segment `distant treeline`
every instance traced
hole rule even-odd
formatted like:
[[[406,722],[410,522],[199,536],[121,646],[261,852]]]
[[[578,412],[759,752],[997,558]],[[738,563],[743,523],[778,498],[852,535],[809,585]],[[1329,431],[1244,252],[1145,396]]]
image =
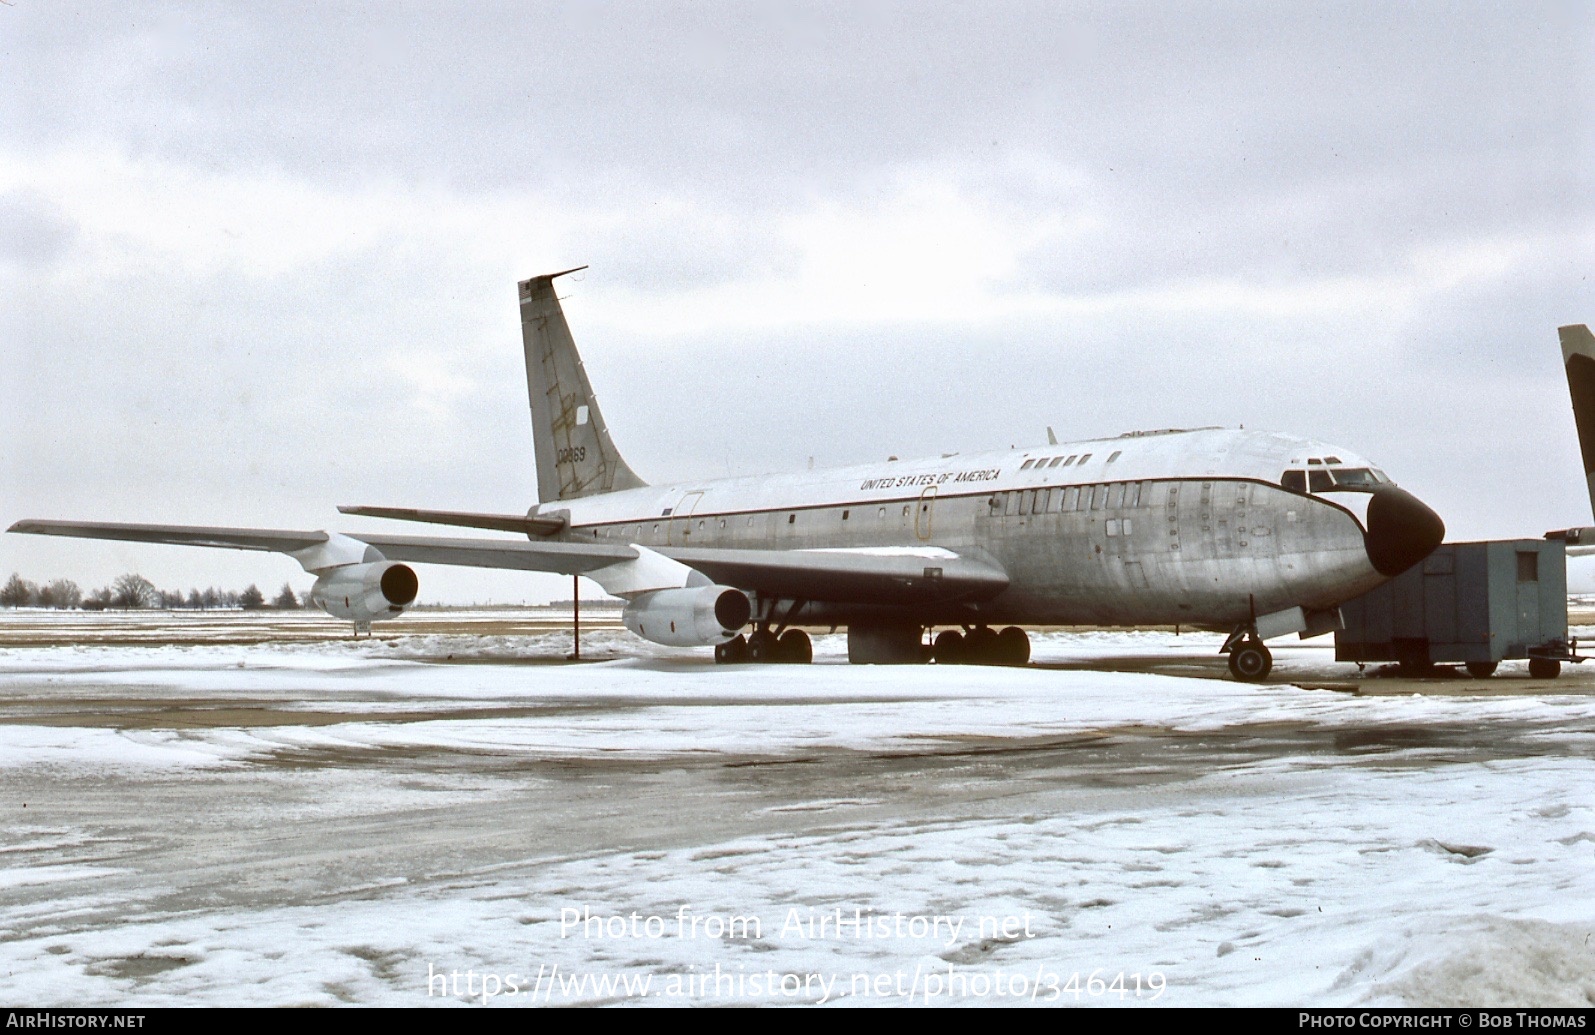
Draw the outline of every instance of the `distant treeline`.
[[[110,585],[85,594],[72,580],[60,579],[41,585],[24,579],[14,572],[0,591],[0,607],[34,607],[99,611],[109,609],[178,609],[199,610],[222,609],[302,609],[305,605],[286,582],[276,597],[269,604],[255,584],[241,591],[223,590],[218,588],[192,589],[188,592],[160,590],[142,576],[132,573],[121,576]]]

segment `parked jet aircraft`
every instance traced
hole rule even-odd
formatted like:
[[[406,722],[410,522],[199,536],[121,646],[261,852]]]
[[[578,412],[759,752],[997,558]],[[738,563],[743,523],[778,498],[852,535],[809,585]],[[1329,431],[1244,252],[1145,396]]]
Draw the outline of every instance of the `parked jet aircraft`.
[[[1114,438],[772,476],[650,486],[634,473],[613,444],[552,285],[569,270],[520,282],[519,295],[540,500],[524,516],[360,506],[339,508],[345,513],[517,533],[521,540],[29,520],[11,526],[17,532],[273,551],[289,554],[317,577],[310,599],[360,629],[402,612],[418,595],[418,579],[408,563],[439,563],[580,574],[627,601],[623,621],[638,636],[666,645],[715,646],[717,661],[808,661],[813,650],[800,625],[845,626],[853,662],[1026,663],[1030,644],[1019,624],[1185,625],[1230,632],[1223,650],[1237,679],[1262,679],[1273,664],[1264,639],[1294,632],[1309,636],[1339,626],[1337,606],[1421,561],[1443,540],[1444,526],[1436,514],[1370,463],[1346,449],[1282,434],[1217,428],[1136,432]]]

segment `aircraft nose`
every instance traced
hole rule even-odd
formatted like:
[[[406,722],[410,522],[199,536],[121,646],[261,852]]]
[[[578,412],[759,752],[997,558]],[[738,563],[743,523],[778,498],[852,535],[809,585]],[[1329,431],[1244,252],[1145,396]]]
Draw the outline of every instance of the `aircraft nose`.
[[[1394,577],[1426,558],[1444,540],[1445,524],[1436,513],[1408,492],[1393,486],[1386,486],[1373,494],[1368,507],[1365,546],[1372,565],[1382,575]]]

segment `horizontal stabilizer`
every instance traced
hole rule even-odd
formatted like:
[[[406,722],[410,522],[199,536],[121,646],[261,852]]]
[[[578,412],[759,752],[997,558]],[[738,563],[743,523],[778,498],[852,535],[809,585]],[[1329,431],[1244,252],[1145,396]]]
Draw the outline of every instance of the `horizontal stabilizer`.
[[[512,532],[530,535],[552,535],[563,530],[568,522],[561,516],[505,515],[368,506],[339,506],[338,510],[343,514],[406,521]]]

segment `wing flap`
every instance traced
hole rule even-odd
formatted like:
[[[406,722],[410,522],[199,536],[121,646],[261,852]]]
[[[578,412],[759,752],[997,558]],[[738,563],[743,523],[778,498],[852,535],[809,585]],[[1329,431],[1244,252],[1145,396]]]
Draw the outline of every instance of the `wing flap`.
[[[918,604],[988,600],[998,595],[1010,584],[1006,572],[992,560],[940,550],[779,550],[696,548],[660,548],[658,552],[698,570],[717,583],[781,598],[872,604]]]
[[[614,564],[638,559],[638,551],[626,546],[596,543],[538,542],[374,534],[360,533],[351,537],[373,546],[389,560],[549,572],[560,574],[585,574]]]

